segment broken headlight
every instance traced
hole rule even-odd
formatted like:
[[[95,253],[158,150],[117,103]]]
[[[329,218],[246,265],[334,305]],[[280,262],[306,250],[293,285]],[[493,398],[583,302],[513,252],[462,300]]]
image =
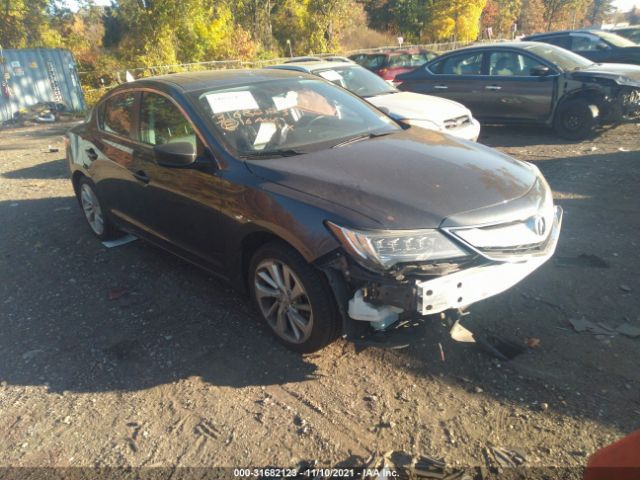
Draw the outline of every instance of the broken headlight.
[[[417,262],[458,258],[468,256],[468,253],[461,248],[439,231],[434,229],[382,231],[361,231],[341,227],[331,222],[326,222],[328,226],[346,250],[354,259],[367,268],[375,270],[388,269],[398,263]]]

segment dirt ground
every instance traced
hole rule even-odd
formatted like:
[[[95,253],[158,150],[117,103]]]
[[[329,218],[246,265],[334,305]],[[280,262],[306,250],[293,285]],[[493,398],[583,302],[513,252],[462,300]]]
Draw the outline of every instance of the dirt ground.
[[[640,339],[609,332],[626,322],[640,328],[640,125],[628,124],[608,131],[593,141],[567,144],[545,129],[485,127],[480,141],[516,157],[535,162],[545,174],[565,212],[563,230],[556,256],[514,289],[472,307],[473,323],[491,334],[532,346],[509,362],[496,361],[471,345],[452,342],[438,318],[414,330],[412,344],[406,349],[360,348],[342,340],[316,354],[303,357],[283,349],[258,321],[247,300],[206,273],[140,240],[109,250],[93,237],[75,200],[63,156],[62,134],[68,125],[38,126],[0,132],[0,467],[172,467],[222,467],[293,466],[313,459],[323,466],[362,465],[368,456],[393,450],[444,459],[449,467],[486,467],[488,446],[519,450],[526,460],[519,470],[558,466],[552,478],[579,478],[590,453],[640,427]],[[600,326],[601,332],[576,332],[570,321],[584,318]]]

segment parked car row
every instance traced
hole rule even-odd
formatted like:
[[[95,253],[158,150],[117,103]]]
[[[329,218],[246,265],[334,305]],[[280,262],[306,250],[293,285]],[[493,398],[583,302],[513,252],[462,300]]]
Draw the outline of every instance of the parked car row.
[[[599,126],[618,122],[640,110],[640,68],[630,64],[640,64],[640,46],[628,39],[611,32],[594,30],[578,30],[546,33],[525,37],[523,41],[474,46],[449,52],[439,57],[430,52],[422,52],[429,60],[415,68],[409,61],[410,53],[415,56],[417,51],[395,51],[352,55],[350,59],[392,81],[402,91],[438,96],[454,101],[468,109],[472,116],[485,123],[538,124],[553,127],[562,137],[576,140],[590,137]],[[388,68],[393,58],[403,58],[402,68]],[[432,119],[423,113],[423,119],[442,124],[442,115]],[[393,111],[393,107],[370,99],[373,103]],[[414,110],[422,108],[416,104]]]
[[[363,71],[338,62],[316,72],[308,62],[302,62],[313,74],[287,69],[201,71],[148,78],[124,84],[105,94],[84,122],[67,132],[67,155],[72,184],[89,227],[101,241],[129,232],[210,271],[248,293],[260,317],[282,343],[299,352],[315,352],[341,335],[351,335],[359,324],[374,330],[385,330],[398,321],[455,311],[510,288],[546,262],[554,254],[561,226],[562,210],[554,204],[550,188],[538,168],[476,143],[407,122],[399,122],[373,105],[379,96],[372,90],[369,102],[347,89],[371,88],[370,77],[358,82]],[[406,94],[388,91],[402,100],[388,108],[399,112]]]

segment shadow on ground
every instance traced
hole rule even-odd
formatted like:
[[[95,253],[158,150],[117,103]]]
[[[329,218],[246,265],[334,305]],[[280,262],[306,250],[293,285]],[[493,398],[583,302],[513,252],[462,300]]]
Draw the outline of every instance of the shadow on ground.
[[[68,173],[66,167],[66,160],[63,158],[41,163],[34,166],[24,168],[5,173],[2,176],[9,179],[51,179],[68,178]]]

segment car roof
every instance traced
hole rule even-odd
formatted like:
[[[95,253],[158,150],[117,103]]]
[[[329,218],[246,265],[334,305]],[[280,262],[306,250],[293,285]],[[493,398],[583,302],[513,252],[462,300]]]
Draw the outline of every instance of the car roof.
[[[636,30],[640,30],[640,25],[632,25],[634,26],[615,27],[611,28],[610,31],[617,31]]]
[[[576,29],[574,30],[564,30],[560,31],[550,32],[538,33],[524,37],[530,39],[541,37],[548,37],[562,35],[572,33],[588,33],[597,34],[602,31],[598,29]]]
[[[541,44],[541,42],[529,41],[510,41],[508,42],[501,42],[472,45],[458,49],[443,53],[441,56],[434,58],[431,62],[437,61],[442,57],[450,54],[464,51],[479,50],[486,50],[498,48],[510,48],[524,50],[527,48],[525,47],[537,46]]]
[[[123,84],[130,88],[137,86],[161,85],[166,87],[177,88],[185,92],[196,91],[213,87],[225,87],[229,86],[251,84],[265,81],[289,78],[293,78],[300,75],[300,72],[289,71],[263,68],[264,69],[244,69],[212,70],[192,72],[185,72],[175,73],[152,77],[148,77]]]
[[[310,73],[319,70],[328,69],[332,69],[340,67],[359,67],[358,64],[351,62],[325,61],[311,61],[307,62],[299,62],[301,63],[294,62],[275,65],[267,67],[265,68],[269,69],[295,70]]]

